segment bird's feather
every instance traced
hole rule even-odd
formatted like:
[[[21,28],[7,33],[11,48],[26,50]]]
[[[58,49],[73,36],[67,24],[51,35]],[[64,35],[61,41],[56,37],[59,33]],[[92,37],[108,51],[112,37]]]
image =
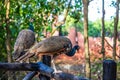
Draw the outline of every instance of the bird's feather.
[[[24,55],[17,59],[17,61],[27,59],[25,58],[30,58],[28,57],[35,55],[33,54],[37,55],[39,54],[48,55],[55,55],[61,53],[66,53],[70,52],[71,48],[72,50],[72,45],[70,40],[68,38],[61,36],[53,36],[51,37],[46,39],[34,45],[34,46],[30,48],[28,52]]]
[[[21,56],[23,52],[27,49],[28,49],[34,44],[35,40],[35,35],[33,31],[26,29],[21,31],[20,31],[16,40],[16,41],[14,45],[13,58],[16,59],[20,56]]]

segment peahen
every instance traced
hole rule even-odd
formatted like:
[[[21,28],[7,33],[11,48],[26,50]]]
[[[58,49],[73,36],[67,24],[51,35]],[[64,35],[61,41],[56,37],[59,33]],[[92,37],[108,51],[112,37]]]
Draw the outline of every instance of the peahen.
[[[29,29],[25,29],[21,31],[20,31],[17,37],[16,41],[14,45],[13,58],[15,60],[19,58],[20,56],[24,55],[27,50],[35,43],[35,35],[33,31]]]
[[[53,61],[54,61],[54,57],[55,57],[61,54],[62,53],[66,54],[68,56],[73,56],[75,54],[76,50],[79,50],[79,46],[77,45],[75,45],[72,49],[72,44],[70,40],[68,38],[61,36],[53,36],[49,38],[47,38],[44,40],[38,43],[37,43],[30,48],[24,55],[16,59],[16,61],[20,61],[19,62],[27,59],[35,55],[35,56],[42,55],[51,55],[53,59],[52,60],[52,65],[55,71],[56,74],[57,71],[55,65]]]
[[[17,61],[26,60],[26,59],[31,57],[35,55],[36,56],[40,55],[38,54],[45,55],[52,55],[54,57],[62,53],[66,54],[68,56],[73,56],[75,53],[77,49],[78,51],[79,47],[80,46],[76,45],[72,48],[72,44],[70,40],[66,37],[60,36],[54,36],[47,38],[44,40],[38,43],[37,43],[33,46],[22,56],[15,60]]]

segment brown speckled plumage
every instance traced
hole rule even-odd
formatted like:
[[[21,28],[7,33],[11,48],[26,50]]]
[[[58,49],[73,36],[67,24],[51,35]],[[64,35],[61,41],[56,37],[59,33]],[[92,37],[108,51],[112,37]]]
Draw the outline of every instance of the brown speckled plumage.
[[[13,59],[17,59],[18,58],[22,55],[23,55],[26,50],[27,49],[28,49],[34,44],[35,40],[35,35],[33,31],[27,29],[23,29],[25,30],[20,31],[17,37],[16,41],[14,45],[13,58]]]

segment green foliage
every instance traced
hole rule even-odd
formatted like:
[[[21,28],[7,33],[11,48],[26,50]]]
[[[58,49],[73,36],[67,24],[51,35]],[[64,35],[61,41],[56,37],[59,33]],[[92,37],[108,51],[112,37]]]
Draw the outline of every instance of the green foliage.
[[[106,21],[105,24],[105,30],[106,34],[105,35],[109,37],[112,37],[113,35],[114,26],[113,28],[114,24],[113,21]]]
[[[21,0],[17,1],[15,0],[11,0],[10,3],[10,12],[9,16],[10,20],[10,25],[11,37],[12,43],[11,41],[12,46],[12,50],[13,50],[13,46],[16,38],[20,30],[28,28],[30,23],[32,22],[33,25],[35,30],[34,30],[37,35],[38,41],[39,39],[39,38],[44,36],[43,31],[51,32],[52,31],[52,27],[51,27],[54,20],[54,15],[58,15],[56,16],[63,15],[64,17],[64,11],[67,10],[68,6],[69,0]],[[77,29],[77,31],[79,31],[82,33],[84,33],[83,23],[83,15],[82,10],[83,6],[82,4],[82,0],[72,0],[72,4],[70,4],[70,6],[67,18],[66,17],[66,22],[62,26],[63,35],[67,35],[68,31],[70,27],[76,27]],[[5,25],[6,25],[5,21],[6,13],[6,6],[4,0],[1,0],[0,3],[1,7],[0,8],[1,13],[0,11],[0,41],[1,55],[0,57],[2,57],[6,58],[7,54],[6,53],[5,43],[6,35]],[[101,20],[98,20],[94,22],[89,22],[89,29],[88,33],[90,37],[91,36],[96,37],[101,35]],[[105,28],[106,36],[112,36],[113,34],[113,21],[106,21],[105,24]],[[120,32],[120,23],[118,29]],[[1,59],[3,58],[0,58]]]
[[[63,15],[64,17],[64,12],[67,10],[68,6],[68,4],[70,0],[10,0],[10,15],[9,13],[10,22],[9,26],[11,33],[10,32],[11,38],[12,43],[11,41],[12,52],[13,50],[13,46],[15,42],[17,36],[20,30],[24,29],[28,29],[30,23],[32,23],[34,27],[34,30],[36,34],[38,42],[40,40],[44,37],[44,31],[51,32],[52,32],[52,25],[54,20],[54,16],[58,16]],[[79,31],[82,33],[84,33],[83,21],[83,14],[82,10],[83,7],[82,0],[72,0],[72,4],[70,4],[70,8],[69,8],[67,17],[65,23],[66,24],[61,25],[62,29],[63,35],[67,35],[70,27],[76,27],[77,31]],[[6,24],[5,21],[6,13],[6,9],[5,0],[0,0],[0,61],[7,61],[6,42],[5,44],[6,38],[6,32],[5,28]],[[91,36],[96,37],[101,36],[101,20],[97,20],[93,22],[89,21],[89,29],[88,33],[90,37]],[[105,21],[105,35],[110,37],[113,36],[113,25],[114,25],[113,21]],[[95,64],[98,66],[92,66],[92,72],[94,73],[97,69],[101,67],[101,65],[99,64]],[[113,0],[112,2],[112,6],[115,6],[116,4]],[[120,23],[118,26],[118,31],[120,31]]]
[[[72,27],[76,27],[77,31],[79,31],[83,33],[83,21],[81,19],[80,21],[81,17],[78,22],[78,19],[72,17],[68,15],[66,21],[65,25],[64,30],[68,32],[71,26]],[[81,14],[81,16],[82,16],[82,15]]]
[[[13,46],[15,42],[17,36],[20,30],[24,29],[28,29],[30,23],[32,22],[33,26],[34,26],[34,30],[37,36],[37,38],[39,41],[41,36],[42,37],[44,36],[43,31],[51,32],[52,31],[52,27],[51,27],[54,20],[54,15],[58,15],[56,16],[63,15],[64,17],[64,12],[68,7],[69,0],[20,0],[18,1],[14,0],[10,0],[10,11],[9,16],[10,22],[9,26],[11,33],[10,32],[11,38],[11,46],[13,52]],[[6,24],[5,22],[6,12],[6,7],[5,0],[1,0],[0,3],[0,21],[0,42],[1,54],[0,59],[3,59],[3,55],[5,59],[6,58],[7,58],[5,42],[6,38],[6,32],[5,28]],[[71,22],[75,24],[70,24],[77,26],[78,30],[80,27],[80,30],[83,29],[82,26],[81,21],[80,21],[82,17],[81,15],[82,13],[82,4],[81,0],[76,0],[71,2],[75,4],[71,4],[69,10],[68,14],[71,16],[70,19]],[[64,25],[62,25],[63,29],[62,29],[67,35],[67,27]],[[76,19],[72,21],[71,20],[72,18]]]
[[[4,36],[5,32],[4,27],[0,27],[0,61],[5,61],[7,57],[6,51],[5,40],[5,34]]]
[[[119,60],[115,63],[117,63],[117,80],[120,80],[120,64]]]
[[[101,26],[101,20],[97,20],[93,22],[89,22],[89,31],[88,31],[89,36],[98,37],[101,36],[101,28],[103,27]],[[114,27],[113,27],[114,24],[113,21],[105,21],[105,36],[112,37],[113,36],[113,30],[114,30]],[[118,26],[118,30],[120,29]],[[119,26],[119,25],[118,25]]]
[[[6,40],[5,36],[6,34],[5,29],[4,29],[6,24],[5,24],[3,20],[6,18],[4,18],[5,14],[5,10],[3,2],[4,3],[3,1],[0,1],[0,6],[1,4],[0,11],[0,61],[5,61],[7,57],[5,56],[7,56],[6,51],[5,40]]]
[[[100,36],[101,27],[99,21],[95,21],[97,22],[89,22],[88,32],[89,36],[97,37]]]
[[[102,61],[98,62],[96,62],[92,63],[91,68],[92,79],[96,80],[97,78],[98,80],[98,76],[101,77],[102,77],[102,71],[103,73],[102,68],[103,64],[102,66]]]

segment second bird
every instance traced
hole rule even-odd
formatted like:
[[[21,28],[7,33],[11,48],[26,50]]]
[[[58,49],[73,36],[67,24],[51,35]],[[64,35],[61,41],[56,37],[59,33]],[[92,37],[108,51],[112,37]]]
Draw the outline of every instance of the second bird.
[[[17,60],[16,59],[25,54],[25,53],[35,42],[35,35],[33,31],[28,29],[23,29],[25,30],[20,31],[17,37],[16,41],[14,45],[13,58],[13,59]]]

